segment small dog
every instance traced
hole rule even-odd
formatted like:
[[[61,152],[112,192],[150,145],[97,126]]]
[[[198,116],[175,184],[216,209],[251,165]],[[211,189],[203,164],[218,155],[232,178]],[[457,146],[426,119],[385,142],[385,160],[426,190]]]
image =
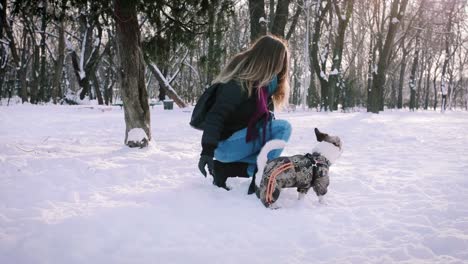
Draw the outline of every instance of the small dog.
[[[336,136],[332,136],[321,132],[315,127],[315,133],[318,143],[313,149],[312,154],[308,153],[304,155],[296,155],[289,157],[279,157],[273,160],[267,161],[267,155],[271,150],[284,148],[287,142],[280,140],[271,140],[263,147],[257,159],[258,172],[255,178],[257,196],[266,207],[274,209],[279,208],[275,204],[280,194],[282,188],[297,188],[299,200],[303,198],[310,188],[312,187],[321,202],[322,196],[326,194],[329,183],[329,167],[342,154],[342,144],[340,138]]]

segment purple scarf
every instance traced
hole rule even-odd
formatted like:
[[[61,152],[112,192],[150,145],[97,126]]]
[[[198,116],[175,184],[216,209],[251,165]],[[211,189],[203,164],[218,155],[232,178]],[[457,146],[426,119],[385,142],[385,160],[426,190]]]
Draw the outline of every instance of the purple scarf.
[[[263,137],[262,139],[264,144],[266,141],[266,127],[270,117],[270,113],[267,107],[268,95],[269,97],[268,90],[268,86],[263,87],[259,88],[257,93],[258,97],[256,101],[256,111],[250,119],[248,124],[247,131],[246,142],[249,142],[258,138],[259,132],[257,128],[257,124],[263,119]]]

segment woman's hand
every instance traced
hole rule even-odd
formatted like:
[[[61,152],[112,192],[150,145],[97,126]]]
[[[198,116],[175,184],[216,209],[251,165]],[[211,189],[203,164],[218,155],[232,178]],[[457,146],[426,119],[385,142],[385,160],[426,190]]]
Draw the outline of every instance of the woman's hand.
[[[205,168],[206,165],[208,168],[208,173],[209,171],[210,175],[213,175],[213,168],[214,164],[213,157],[206,155],[201,155],[199,160],[198,167],[201,173],[206,177],[207,175]]]

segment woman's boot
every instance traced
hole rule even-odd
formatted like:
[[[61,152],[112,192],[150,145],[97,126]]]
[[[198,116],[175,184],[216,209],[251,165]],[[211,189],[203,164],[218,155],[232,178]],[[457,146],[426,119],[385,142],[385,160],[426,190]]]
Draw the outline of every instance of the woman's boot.
[[[248,191],[248,195],[250,195],[256,192],[258,188],[256,185],[255,181],[256,177],[256,174],[257,170],[255,170],[254,176],[252,178],[251,184],[249,186]]]
[[[221,188],[228,190],[231,190],[227,187],[226,182],[227,178],[232,177],[243,177],[248,178],[247,169],[248,165],[247,163],[239,162],[225,163],[215,160],[214,161],[213,174],[214,181],[213,179],[213,184]]]

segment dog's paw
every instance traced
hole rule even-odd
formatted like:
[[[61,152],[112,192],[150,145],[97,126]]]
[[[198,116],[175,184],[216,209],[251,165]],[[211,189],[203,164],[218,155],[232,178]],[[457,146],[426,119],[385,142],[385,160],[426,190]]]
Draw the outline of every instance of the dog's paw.
[[[303,200],[303,198],[304,198],[306,194],[304,193],[298,193],[298,200]]]
[[[325,199],[324,200],[324,196],[318,196],[318,201],[320,204],[327,205],[327,203]]]
[[[272,204],[268,206],[270,207],[267,208],[274,210],[276,210],[280,208],[280,206],[279,206],[275,203]]]

